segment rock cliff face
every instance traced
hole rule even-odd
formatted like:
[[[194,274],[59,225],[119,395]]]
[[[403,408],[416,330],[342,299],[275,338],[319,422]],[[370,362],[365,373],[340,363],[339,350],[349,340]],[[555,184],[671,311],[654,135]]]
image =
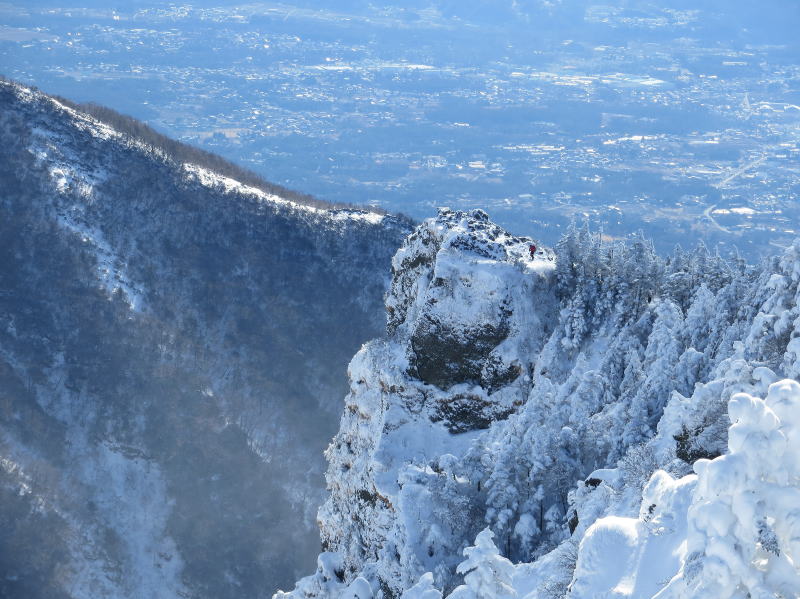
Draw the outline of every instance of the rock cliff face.
[[[290,582],[311,565],[320,545],[313,517],[323,498],[323,449],[332,435],[347,387],[345,373],[348,360],[364,341],[381,334],[391,257],[408,232],[407,223],[390,216],[296,202],[183,160],[180,147],[172,154],[33,90],[4,80],[0,84],[0,524],[0,596],[38,598],[196,597],[255,597]],[[291,548],[273,541],[291,535]]]
[[[463,456],[475,434],[512,413],[528,393],[531,383],[531,361],[546,340],[545,324],[555,306],[552,277],[554,266],[552,251],[542,249],[532,258],[529,251],[530,239],[511,236],[490,221],[484,211],[455,212],[444,209],[410,235],[393,259],[393,278],[387,298],[388,338],[369,343],[356,355],[349,367],[351,387],[338,433],[327,450],[329,498],[319,514],[324,549],[339,552],[346,574],[371,570],[389,596],[410,586],[409,573],[439,567],[439,583],[448,583],[447,556],[455,554],[462,539],[474,537],[475,515],[462,512],[477,489],[477,482],[454,475],[451,462]]]

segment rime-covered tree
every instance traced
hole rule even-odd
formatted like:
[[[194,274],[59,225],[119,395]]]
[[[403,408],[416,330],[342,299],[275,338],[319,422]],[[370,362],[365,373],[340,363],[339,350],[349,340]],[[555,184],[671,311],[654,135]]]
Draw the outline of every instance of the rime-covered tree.
[[[800,400],[800,384],[792,380],[785,380],[770,386],[766,401],[747,394],[736,394],[730,402],[729,454],[711,460],[699,460],[695,465],[698,483],[689,512],[689,526],[687,555],[680,573],[659,596],[665,599],[725,599],[781,597],[795,597],[800,587],[800,572],[796,566],[800,555]]]
[[[490,529],[486,528],[477,535],[474,546],[464,549],[465,560],[458,565],[457,572],[464,575],[465,584],[456,588],[448,597],[454,599],[495,599],[501,597],[514,597],[516,593],[511,585],[514,572],[513,564],[501,555],[493,540],[493,534]]]
[[[681,344],[678,337],[683,321],[679,308],[671,300],[661,300],[656,308],[656,318],[646,346],[643,365],[647,372],[635,396],[631,398],[628,413],[629,419],[624,432],[624,440],[627,445],[635,445],[646,439],[654,430],[656,421],[672,390],[672,373],[681,353]]]

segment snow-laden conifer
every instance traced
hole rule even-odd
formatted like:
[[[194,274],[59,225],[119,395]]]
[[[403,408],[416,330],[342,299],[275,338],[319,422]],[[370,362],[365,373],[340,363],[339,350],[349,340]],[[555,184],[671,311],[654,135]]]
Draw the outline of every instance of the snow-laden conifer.
[[[464,585],[457,587],[447,598],[452,599],[497,599],[503,597],[514,597],[516,593],[512,585],[512,579],[514,572],[514,568],[511,562],[499,554],[498,548],[493,541],[493,534],[490,529],[486,528],[478,534],[475,540],[475,545],[464,549],[465,560],[458,565],[457,572],[464,575]]]

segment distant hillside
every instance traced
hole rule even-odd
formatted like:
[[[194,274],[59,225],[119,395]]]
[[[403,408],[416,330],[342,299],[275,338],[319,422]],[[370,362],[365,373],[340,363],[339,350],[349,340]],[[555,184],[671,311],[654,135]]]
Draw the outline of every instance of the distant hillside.
[[[52,598],[171,597],[261,597],[311,567],[319,546],[314,514],[322,496],[322,451],[333,433],[346,389],[346,363],[362,343],[380,332],[384,321],[382,299],[390,271],[390,258],[409,230],[406,220],[369,211],[339,209],[269,184],[219,158],[165,138],[144,125],[101,107],[81,107],[5,80],[0,85],[0,453],[0,597]]]
[[[267,181],[256,173],[231,162],[220,156],[174,139],[160,133],[146,123],[102,105],[90,102],[86,103],[79,103],[57,95],[50,96],[59,103],[74,110],[90,116],[128,138],[151,148],[177,164],[190,163],[210,170],[220,175],[231,178],[245,185],[255,188],[268,194],[276,195],[302,205],[326,209],[345,209],[362,210],[386,215],[386,211],[378,207],[326,202],[309,194],[301,193]],[[0,81],[12,83],[14,82],[0,75]]]

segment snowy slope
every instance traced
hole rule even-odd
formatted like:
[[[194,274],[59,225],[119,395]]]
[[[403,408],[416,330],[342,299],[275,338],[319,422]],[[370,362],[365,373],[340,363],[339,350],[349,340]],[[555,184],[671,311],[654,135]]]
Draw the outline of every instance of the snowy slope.
[[[799,491],[793,458],[793,412],[800,369],[800,241],[779,257],[756,266],[723,259],[702,247],[661,259],[644,239],[607,243],[584,228],[568,231],[553,253],[546,249],[530,261],[525,239],[512,239],[482,214],[444,212],[417,228],[393,259],[393,280],[387,298],[389,340],[368,343],[350,364],[351,386],[339,432],[327,452],[329,499],[318,515],[325,545],[317,573],[298,582],[292,597],[384,597],[451,594],[457,599],[468,597],[693,597],[798,596],[793,498]]]
[[[332,435],[346,385],[346,362],[365,340],[380,334],[391,257],[407,232],[407,225],[394,217],[294,201],[186,161],[112,128],[37,91],[2,80],[0,98],[0,376],[0,597],[257,597],[291,581],[311,565],[320,545],[313,515],[323,499],[323,448]],[[271,540],[291,534],[295,543],[288,552]]]

